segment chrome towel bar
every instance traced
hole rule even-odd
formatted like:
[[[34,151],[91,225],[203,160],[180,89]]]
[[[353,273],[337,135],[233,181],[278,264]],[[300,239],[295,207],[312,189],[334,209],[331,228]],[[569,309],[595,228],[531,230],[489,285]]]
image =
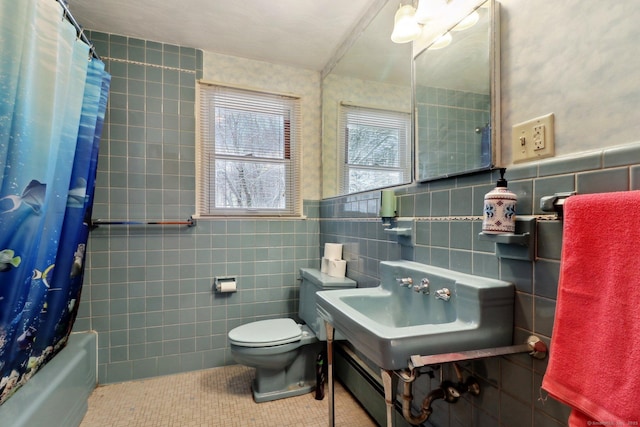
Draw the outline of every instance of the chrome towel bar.
[[[185,221],[171,220],[143,220],[139,221],[119,220],[109,220],[97,219],[91,220],[91,228],[95,228],[101,225],[187,225],[188,227],[192,227],[196,225],[196,221],[191,217]]]

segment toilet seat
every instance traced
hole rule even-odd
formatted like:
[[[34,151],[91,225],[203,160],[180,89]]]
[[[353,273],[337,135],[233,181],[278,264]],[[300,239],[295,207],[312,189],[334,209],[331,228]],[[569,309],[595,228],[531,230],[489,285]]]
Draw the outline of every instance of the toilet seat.
[[[299,341],[302,336],[302,328],[293,320],[286,317],[281,319],[271,319],[252,322],[232,329],[228,334],[229,342],[234,345],[246,347],[265,347],[281,345]]]

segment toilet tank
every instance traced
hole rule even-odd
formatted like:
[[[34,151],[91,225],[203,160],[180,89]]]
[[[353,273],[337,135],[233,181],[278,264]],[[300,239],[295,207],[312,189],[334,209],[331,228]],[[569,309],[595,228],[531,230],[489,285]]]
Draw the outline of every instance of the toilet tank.
[[[333,277],[312,268],[300,268],[301,282],[299,301],[299,316],[313,331],[319,340],[326,341],[326,331],[324,321],[319,317],[316,307],[316,292],[337,289],[355,288],[357,284],[354,280],[347,278],[339,278]]]

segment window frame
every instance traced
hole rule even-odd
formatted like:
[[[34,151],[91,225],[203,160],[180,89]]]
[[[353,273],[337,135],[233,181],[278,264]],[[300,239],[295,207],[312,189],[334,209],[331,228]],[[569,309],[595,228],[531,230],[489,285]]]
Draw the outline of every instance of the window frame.
[[[411,112],[398,111],[352,104],[341,102],[339,106],[338,117],[338,163],[339,167],[338,176],[338,184],[339,194],[352,194],[358,192],[363,192],[390,186],[394,186],[411,183],[412,177],[412,152],[411,148],[412,124]],[[361,125],[373,127],[385,127],[398,130],[398,144],[397,148],[398,166],[392,167],[348,163],[349,143],[349,125]],[[396,182],[384,184],[376,184],[370,187],[350,191],[350,172],[355,169],[375,171],[379,172],[392,170],[400,174],[400,179]],[[357,117],[357,120],[350,120],[351,117]],[[405,144],[400,144],[403,139]]]
[[[299,97],[290,95],[198,81],[196,93],[196,208],[196,217],[200,218],[225,216],[250,217],[292,217],[301,215],[301,190],[300,177],[301,155],[301,103]],[[252,164],[284,165],[284,208],[272,207],[216,207],[216,195],[220,188],[216,180],[216,160],[237,161]],[[217,153],[215,138],[216,108],[238,109],[254,112],[281,115],[283,123],[282,136],[284,138],[281,155],[276,157]],[[226,97],[232,100],[233,108],[229,104],[225,104]],[[269,108],[272,103],[276,106],[274,110]]]

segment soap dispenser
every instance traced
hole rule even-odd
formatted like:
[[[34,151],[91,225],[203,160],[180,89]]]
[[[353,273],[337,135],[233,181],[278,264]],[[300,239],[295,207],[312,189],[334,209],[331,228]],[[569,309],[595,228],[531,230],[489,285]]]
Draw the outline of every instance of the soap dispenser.
[[[507,180],[504,178],[505,168],[500,168],[500,178],[497,182],[496,187],[485,195],[484,202],[482,232],[488,234],[514,233],[515,229],[516,209],[517,196],[507,188]]]

